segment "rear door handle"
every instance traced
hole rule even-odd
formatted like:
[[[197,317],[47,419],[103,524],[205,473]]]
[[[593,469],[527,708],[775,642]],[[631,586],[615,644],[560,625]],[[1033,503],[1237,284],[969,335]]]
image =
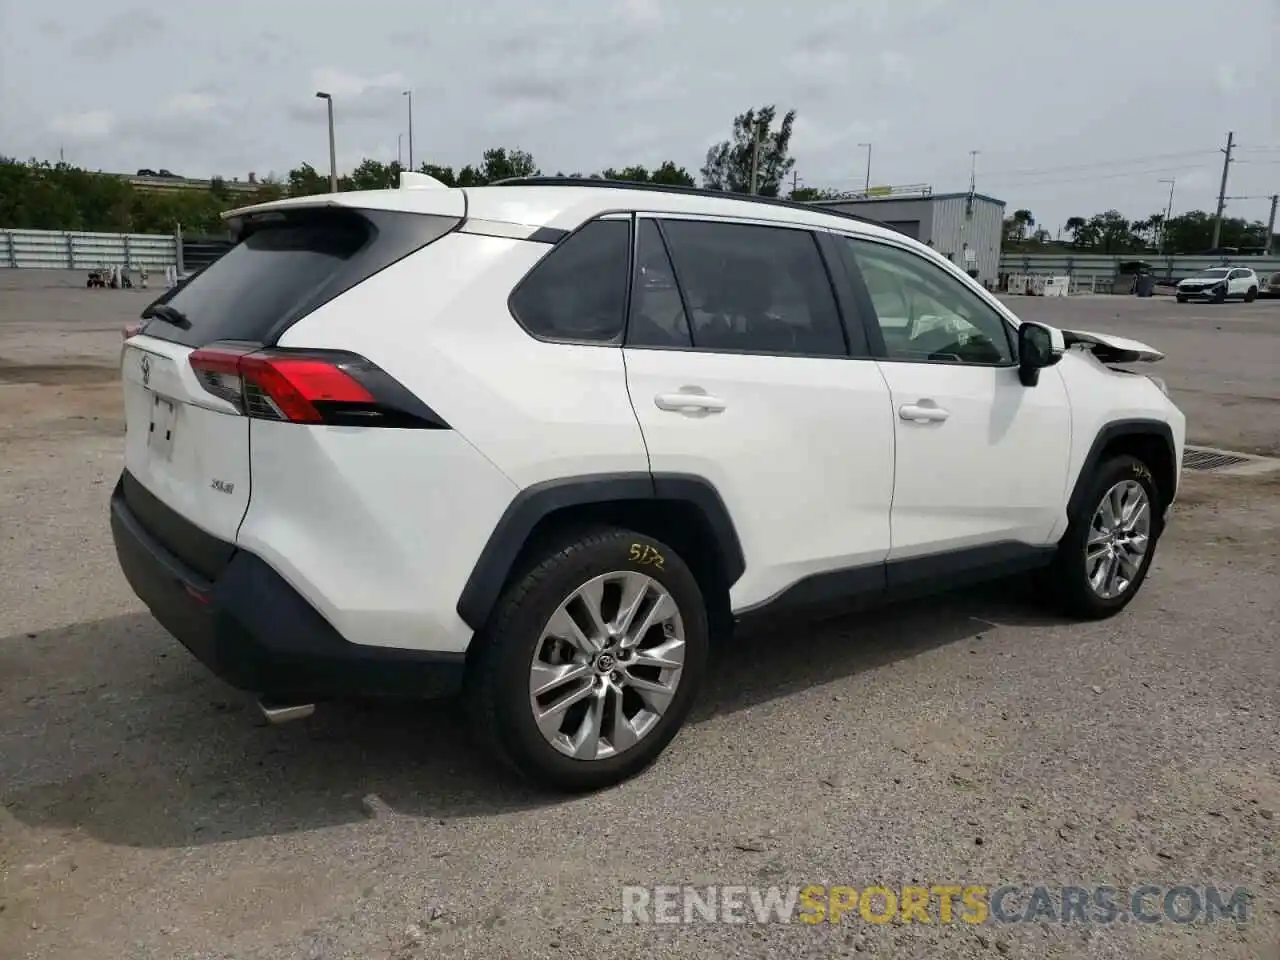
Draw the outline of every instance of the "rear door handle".
[[[933,401],[923,400],[913,404],[905,404],[899,408],[899,415],[904,421],[923,422],[941,422],[947,420],[950,415],[949,411],[936,405]]]
[[[664,411],[681,412],[720,412],[726,409],[727,404],[723,399],[700,392],[679,392],[657,394],[654,399],[655,406]]]

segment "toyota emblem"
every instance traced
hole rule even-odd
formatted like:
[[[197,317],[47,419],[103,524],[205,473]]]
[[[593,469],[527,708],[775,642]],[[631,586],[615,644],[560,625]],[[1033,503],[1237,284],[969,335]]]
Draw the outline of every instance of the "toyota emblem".
[[[144,354],[140,362],[140,370],[142,378],[142,382],[144,386],[148,386],[150,378],[151,364],[148,356]]]

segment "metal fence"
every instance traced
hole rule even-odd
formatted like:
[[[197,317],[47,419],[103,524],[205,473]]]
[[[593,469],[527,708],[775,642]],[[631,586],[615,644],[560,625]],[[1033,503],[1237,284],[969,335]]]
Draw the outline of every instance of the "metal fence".
[[[1110,292],[1111,279],[1118,276],[1120,263],[1140,261],[1150,264],[1153,273],[1159,280],[1176,282],[1207,268],[1234,265],[1250,267],[1263,279],[1280,270],[1280,257],[1244,257],[1188,256],[1154,257],[1137,254],[1108,255],[1063,253],[1035,254],[1004,252],[1000,260],[1000,274],[1015,276],[1050,277],[1068,276],[1072,278],[1073,294],[1078,284],[1094,292]]]
[[[9,230],[0,228],[0,268],[24,269],[90,270],[102,267],[143,268],[156,271],[180,265],[180,242],[176,236],[160,235],[95,233],[28,230]]]
[[[207,266],[231,249],[232,241],[225,237],[191,237],[183,236],[182,245],[183,268],[188,271],[195,271]]]

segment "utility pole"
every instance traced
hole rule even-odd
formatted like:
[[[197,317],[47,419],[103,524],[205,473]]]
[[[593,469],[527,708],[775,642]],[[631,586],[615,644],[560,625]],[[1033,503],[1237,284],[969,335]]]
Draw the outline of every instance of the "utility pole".
[[[1220,152],[1224,153],[1224,161],[1212,240],[1212,248],[1217,250],[1221,237],[1221,229],[1225,204],[1225,194],[1228,180],[1229,166],[1232,161],[1233,139],[1233,132],[1228,132],[1226,150],[1220,148]]]
[[[970,150],[971,162],[971,172],[969,190],[971,196],[975,193],[976,183],[976,158],[980,151],[976,150]]]
[[[408,99],[408,151],[409,169],[413,171],[413,117],[412,90],[405,90],[404,94]]]
[[[336,160],[333,105],[332,94],[325,92],[316,92],[316,97],[327,101],[329,146],[330,160],[330,193],[338,193],[336,169]]]
[[[403,139],[403,133],[398,134],[397,157],[397,166],[403,170],[403,157],[402,153]]]
[[[793,196],[797,191],[799,186],[798,172],[793,171],[793,175],[792,192]]]
[[[1273,240],[1277,215],[1277,206],[1280,201],[1280,194],[1273,194],[1271,197],[1271,205],[1266,237],[1264,255],[1270,256],[1273,248]]]
[[[869,196],[870,182],[871,156],[872,143],[860,143],[858,146],[866,149],[867,153],[866,160],[866,167],[864,187],[864,196]]]
[[[1175,178],[1158,180],[1161,183],[1168,183],[1170,187],[1168,201],[1165,218],[1161,226],[1159,248],[1159,252],[1163,255],[1166,249],[1166,240],[1168,223],[1171,218],[1174,189],[1176,182]]]
[[[753,140],[750,185],[750,195],[757,195],[758,191],[758,178],[760,143],[760,130],[761,124],[759,120],[753,121]]]

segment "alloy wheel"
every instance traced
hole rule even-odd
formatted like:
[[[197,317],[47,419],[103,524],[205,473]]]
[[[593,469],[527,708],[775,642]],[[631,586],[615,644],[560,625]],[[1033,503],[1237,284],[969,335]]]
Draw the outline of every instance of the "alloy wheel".
[[[1135,480],[1125,480],[1112,486],[1102,498],[1093,516],[1085,548],[1086,575],[1095,594],[1103,599],[1114,599],[1125,593],[1132,585],[1150,545],[1151,507],[1146,489]]]
[[[668,590],[653,578],[634,571],[617,571],[594,577],[573,591],[548,620],[536,645],[529,678],[530,703],[537,726],[545,740],[564,755],[581,760],[599,760],[618,755],[635,746],[653,731],[674,699],[683,671],[686,647],[684,626],[678,606]]]

